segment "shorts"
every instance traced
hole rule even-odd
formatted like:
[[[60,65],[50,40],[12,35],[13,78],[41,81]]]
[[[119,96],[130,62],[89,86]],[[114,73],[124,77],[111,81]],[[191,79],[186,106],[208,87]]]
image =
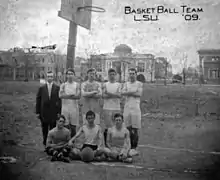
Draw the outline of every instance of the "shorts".
[[[83,144],[82,149],[81,147],[81,151],[85,148],[89,147],[90,148],[94,151],[95,151],[99,148],[98,147],[97,145],[86,144]]]
[[[100,125],[100,113],[96,113],[95,111],[95,119],[94,123],[97,125]],[[86,117],[85,113],[84,115],[83,113],[83,124],[87,124]]]
[[[114,124],[113,119],[115,114],[117,113],[121,113],[121,110],[110,110],[104,109],[103,112],[103,119],[101,121],[101,127],[104,129],[111,128]]]
[[[77,126],[79,125],[79,110],[77,107],[74,111],[74,107],[73,109],[69,110],[71,109],[62,109],[62,115],[64,115],[66,119],[65,125],[71,124]]]
[[[123,114],[125,126],[127,127],[131,126],[133,128],[141,129],[141,112],[140,108],[129,108],[125,107],[124,110]]]

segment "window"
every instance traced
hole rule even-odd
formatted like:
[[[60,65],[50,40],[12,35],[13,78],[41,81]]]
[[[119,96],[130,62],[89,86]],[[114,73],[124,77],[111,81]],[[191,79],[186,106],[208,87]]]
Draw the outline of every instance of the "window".
[[[111,61],[107,61],[106,63],[106,67],[107,71],[111,68],[111,63],[112,65]]]
[[[42,57],[42,63],[46,62],[45,61],[44,57],[43,59]]]
[[[138,62],[138,64],[137,71],[140,72],[145,72],[145,63]]]
[[[212,59],[212,61],[219,61],[220,59],[220,57],[218,56],[213,56]]]
[[[105,70],[105,66],[106,65],[102,64],[102,72],[106,71]]]
[[[220,77],[220,70],[216,69],[210,69],[209,72],[209,78],[212,79],[219,79]]]
[[[100,62],[97,62],[96,65],[96,71],[98,72],[102,72],[102,67]]]

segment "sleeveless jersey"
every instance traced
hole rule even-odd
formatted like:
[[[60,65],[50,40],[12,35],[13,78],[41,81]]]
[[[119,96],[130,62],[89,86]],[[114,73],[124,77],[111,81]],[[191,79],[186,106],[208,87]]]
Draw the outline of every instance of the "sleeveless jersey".
[[[83,124],[82,129],[84,133],[84,137],[85,139],[84,143],[86,144],[95,145],[99,145],[99,143],[102,139],[102,135],[100,126],[99,125],[95,125],[95,127],[91,129],[91,128],[88,127],[88,125],[84,125]]]
[[[103,109],[110,110],[120,110],[120,98],[107,98],[109,99],[104,99],[104,105]],[[121,93],[121,87],[120,83],[116,82],[114,83],[106,82],[105,85],[107,92],[114,93]]]

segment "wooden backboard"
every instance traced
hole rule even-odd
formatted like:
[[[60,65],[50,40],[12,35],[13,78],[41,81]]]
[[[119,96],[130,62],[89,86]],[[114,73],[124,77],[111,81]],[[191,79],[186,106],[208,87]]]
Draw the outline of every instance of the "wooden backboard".
[[[71,21],[75,23],[80,26],[85,27],[83,28],[90,29],[91,27],[91,15],[92,15],[91,11],[83,10],[83,9],[79,11],[78,10],[79,7],[90,6],[92,6],[92,0],[61,0],[61,8],[59,12],[58,11],[58,16],[69,21]]]

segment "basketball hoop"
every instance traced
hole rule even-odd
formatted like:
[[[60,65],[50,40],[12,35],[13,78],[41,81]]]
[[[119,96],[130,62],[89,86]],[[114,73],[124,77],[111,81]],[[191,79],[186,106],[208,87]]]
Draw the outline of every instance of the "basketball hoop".
[[[83,6],[85,7],[80,7],[76,10],[81,11],[85,11],[83,10],[89,11],[103,13],[105,12],[105,9],[97,6]]]

